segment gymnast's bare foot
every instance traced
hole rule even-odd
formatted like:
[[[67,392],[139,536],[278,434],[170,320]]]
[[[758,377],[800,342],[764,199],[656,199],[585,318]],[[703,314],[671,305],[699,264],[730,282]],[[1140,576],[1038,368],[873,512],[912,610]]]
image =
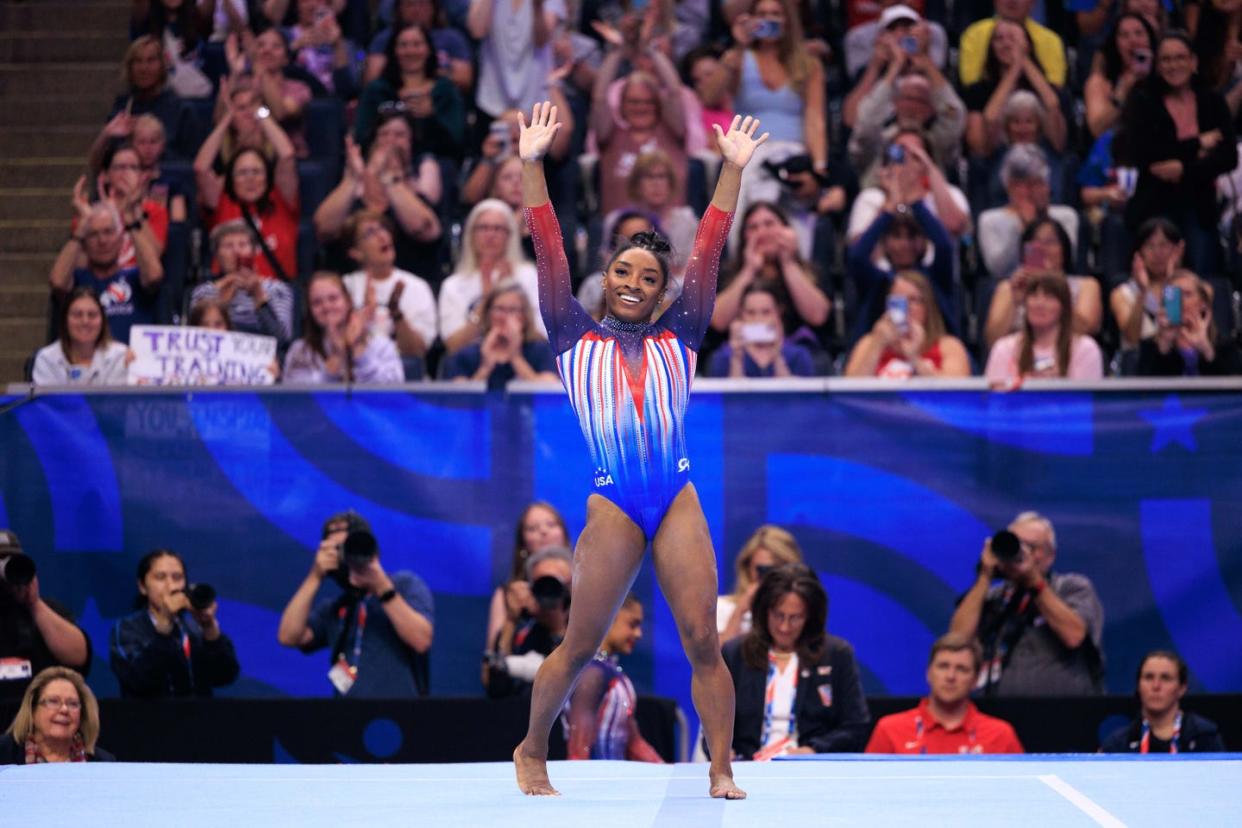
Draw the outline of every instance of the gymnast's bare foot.
[[[715,798],[721,798],[729,800],[739,800],[747,798],[747,794],[735,784],[731,771],[727,769],[722,771],[713,770],[709,772],[710,788],[710,797]]]
[[[519,788],[524,794],[534,796],[560,796],[559,792],[551,785],[547,772],[546,763],[546,757],[532,756],[523,752],[523,743],[516,748],[513,754],[513,759]]]

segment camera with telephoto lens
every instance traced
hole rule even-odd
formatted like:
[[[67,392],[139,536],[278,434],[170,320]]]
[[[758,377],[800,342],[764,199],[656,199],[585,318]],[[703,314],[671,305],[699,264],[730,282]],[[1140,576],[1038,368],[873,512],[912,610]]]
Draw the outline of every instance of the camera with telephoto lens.
[[[538,606],[540,611],[544,612],[561,609],[567,609],[569,604],[569,592],[566,586],[560,579],[550,575],[538,578],[531,585],[531,592]]]
[[[0,579],[10,587],[20,589],[31,584],[37,572],[33,559],[24,554],[18,553],[0,557]]]
[[[1021,541],[1013,532],[1007,529],[1003,529],[994,534],[991,540],[991,552],[1000,564],[1011,564],[1020,559],[1022,554]]]
[[[794,177],[799,177],[803,174],[810,174],[822,188],[827,185],[827,178],[815,169],[810,154],[801,154],[791,156],[780,162],[768,160],[762,162],[763,169],[771,176],[787,188],[796,189],[800,184],[800,180]]]

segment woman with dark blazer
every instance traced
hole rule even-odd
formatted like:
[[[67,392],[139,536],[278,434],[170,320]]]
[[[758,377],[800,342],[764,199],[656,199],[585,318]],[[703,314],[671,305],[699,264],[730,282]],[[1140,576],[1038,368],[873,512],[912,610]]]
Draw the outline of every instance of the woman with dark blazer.
[[[1234,169],[1238,161],[1235,134],[1228,105],[1220,94],[1197,81],[1198,62],[1187,34],[1174,31],[1162,36],[1156,49],[1155,68],[1146,87],[1129,95],[1124,114],[1124,141],[1120,159],[1138,170],[1137,186],[1126,207],[1126,224],[1133,230],[1153,216],[1165,215],[1177,224],[1187,239],[1187,265],[1199,274],[1211,274],[1217,271],[1218,229],[1219,212],[1215,192],[1215,178]]]
[[[754,599],[752,631],[725,644],[723,656],[732,676],[736,694],[733,752],[740,759],[764,759],[783,754],[863,751],[871,726],[853,649],[846,641],[825,632],[828,598],[814,571],[800,564],[787,564],[765,573]]]

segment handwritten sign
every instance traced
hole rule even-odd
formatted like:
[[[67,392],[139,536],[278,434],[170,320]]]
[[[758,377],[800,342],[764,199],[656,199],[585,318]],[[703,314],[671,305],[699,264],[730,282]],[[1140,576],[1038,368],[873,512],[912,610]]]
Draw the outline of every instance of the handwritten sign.
[[[191,327],[157,326],[140,325],[132,327],[129,345],[135,357],[128,367],[128,384],[135,385],[270,385],[276,381],[272,370],[276,357],[276,341],[275,337]]]

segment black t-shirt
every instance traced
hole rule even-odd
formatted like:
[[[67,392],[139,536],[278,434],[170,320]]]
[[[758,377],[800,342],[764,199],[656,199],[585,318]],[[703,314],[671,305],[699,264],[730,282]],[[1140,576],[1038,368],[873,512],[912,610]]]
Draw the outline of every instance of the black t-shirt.
[[[44,669],[60,664],[48,647],[28,610],[24,607],[15,603],[5,587],[0,587],[0,659],[17,659],[30,662],[31,676],[36,675]],[[30,682],[30,678],[0,680],[0,699],[20,699]],[[69,610],[58,602],[44,597],[43,601],[59,615],[73,623],[73,617]],[[85,665],[68,665],[85,676],[90,668],[90,641],[86,634],[88,657]]]

